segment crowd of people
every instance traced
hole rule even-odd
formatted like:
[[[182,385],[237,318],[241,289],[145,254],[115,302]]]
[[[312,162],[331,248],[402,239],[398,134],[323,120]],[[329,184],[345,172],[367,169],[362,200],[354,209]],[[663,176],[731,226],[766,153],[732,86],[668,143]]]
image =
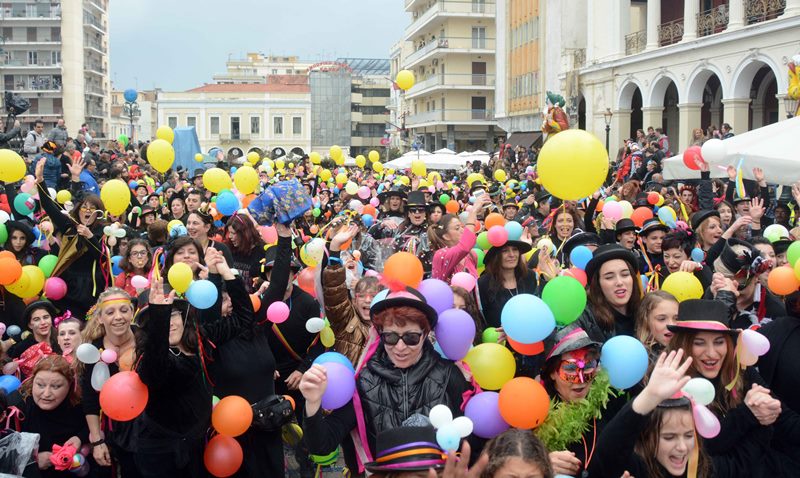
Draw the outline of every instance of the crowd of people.
[[[0,206],[0,309],[2,341],[0,472],[30,476],[113,476],[117,477],[286,476],[288,461],[296,461],[300,477],[311,477],[342,461],[350,475],[476,477],[790,477],[800,469],[800,381],[794,361],[800,360],[799,237],[797,219],[800,185],[770,185],[757,167],[750,182],[729,166],[727,180],[711,179],[708,162],[698,159],[696,177],[666,182],[660,172],[670,150],[668,137],[656,129],[626,142],[602,186],[583,200],[561,200],[544,188],[537,169],[537,151],[501,145],[489,164],[467,164],[459,171],[428,172],[418,161],[410,170],[390,171],[373,158],[359,158],[359,167],[344,167],[339,150],[326,157],[247,158],[248,164],[201,164],[193,171],[156,168],[148,143],[109,142],[103,149],[83,127],[73,140],[62,125],[45,136],[38,121],[25,144],[26,177],[3,184]],[[645,366],[633,382],[621,387],[605,354],[625,336],[646,351]],[[518,310],[522,299],[548,304],[557,321],[535,340],[519,340],[544,320],[540,310]],[[127,188],[124,211],[112,209],[106,187],[121,180]],[[579,291],[557,307],[547,294],[576,283]],[[245,191],[236,174],[253,166],[259,182]],[[112,395],[107,389],[125,380],[147,392]],[[511,383],[543,395],[525,393],[510,407]],[[253,417],[232,438],[226,430],[250,413]],[[239,397],[249,413],[226,413]],[[761,337],[768,346],[756,353],[746,344]],[[208,166],[224,172],[220,189]],[[560,306],[575,312],[564,321]],[[440,419],[441,405],[450,411],[447,420]]]

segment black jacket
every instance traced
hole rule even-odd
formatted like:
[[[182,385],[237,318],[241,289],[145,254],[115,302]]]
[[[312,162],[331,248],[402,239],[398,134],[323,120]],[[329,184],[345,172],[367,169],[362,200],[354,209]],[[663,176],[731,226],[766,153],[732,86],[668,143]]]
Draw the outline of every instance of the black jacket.
[[[770,349],[766,354],[760,357],[757,365],[770,390],[786,405],[800,414],[800,396],[797,392],[800,388],[800,371],[798,361],[800,346],[800,318],[796,317],[787,316],[778,318],[757,330],[770,340]]]
[[[579,325],[589,336],[594,341],[602,343],[617,335],[626,335],[635,337],[635,322],[634,318],[621,314],[615,310],[613,311],[614,321],[614,328],[609,330],[601,326],[597,321],[592,311],[592,307],[589,303],[584,311],[577,321]]]

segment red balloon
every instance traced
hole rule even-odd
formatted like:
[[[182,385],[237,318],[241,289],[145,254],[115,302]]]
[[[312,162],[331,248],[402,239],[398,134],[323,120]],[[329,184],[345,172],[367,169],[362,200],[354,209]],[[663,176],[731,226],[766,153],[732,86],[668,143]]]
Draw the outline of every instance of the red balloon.
[[[652,191],[648,193],[647,197],[648,203],[652,205],[656,205],[658,203],[660,196],[658,192]]]
[[[700,168],[696,163],[697,160],[704,161],[702,155],[700,146],[695,145],[690,147],[684,152],[683,159],[684,163],[689,169],[694,170],[699,170]]]
[[[510,338],[511,337],[506,336],[506,339],[513,350],[523,355],[531,356],[541,354],[544,350],[544,346],[543,342],[538,342],[530,344],[524,344],[517,342]]]
[[[106,381],[101,390],[99,397],[100,405],[104,413],[114,420],[119,421],[129,421],[137,417],[143,412],[148,401],[149,394],[147,386],[141,381],[137,373],[132,371],[123,371],[113,375]]]
[[[316,297],[315,283],[315,268],[306,268],[297,273],[297,282],[299,287],[306,292],[312,296]]]
[[[654,217],[651,209],[647,207],[637,207],[631,215],[631,219],[637,227],[642,227],[645,221]]]
[[[216,435],[207,443],[204,453],[204,463],[207,469],[213,476],[222,478],[231,476],[237,472],[241,465],[243,460],[243,452],[241,446],[234,438],[222,435]]]
[[[571,268],[564,272],[564,276],[565,275],[572,277],[576,279],[585,287],[586,287],[588,280],[585,271],[573,266]]]

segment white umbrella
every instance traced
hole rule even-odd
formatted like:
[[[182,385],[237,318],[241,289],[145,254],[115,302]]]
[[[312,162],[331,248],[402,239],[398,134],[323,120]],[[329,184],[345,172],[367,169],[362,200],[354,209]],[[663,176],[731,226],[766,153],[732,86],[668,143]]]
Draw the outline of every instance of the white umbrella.
[[[455,152],[447,148],[443,148],[433,152],[435,153],[433,154],[451,155],[455,155]]]

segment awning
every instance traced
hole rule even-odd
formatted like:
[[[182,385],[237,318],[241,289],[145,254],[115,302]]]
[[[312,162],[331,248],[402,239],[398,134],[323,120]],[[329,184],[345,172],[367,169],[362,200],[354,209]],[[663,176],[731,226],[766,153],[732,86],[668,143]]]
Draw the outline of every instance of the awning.
[[[506,141],[506,143],[511,145],[512,149],[521,146],[527,149],[536,144],[542,143],[542,131],[536,131],[534,132],[520,132],[512,133]]]

